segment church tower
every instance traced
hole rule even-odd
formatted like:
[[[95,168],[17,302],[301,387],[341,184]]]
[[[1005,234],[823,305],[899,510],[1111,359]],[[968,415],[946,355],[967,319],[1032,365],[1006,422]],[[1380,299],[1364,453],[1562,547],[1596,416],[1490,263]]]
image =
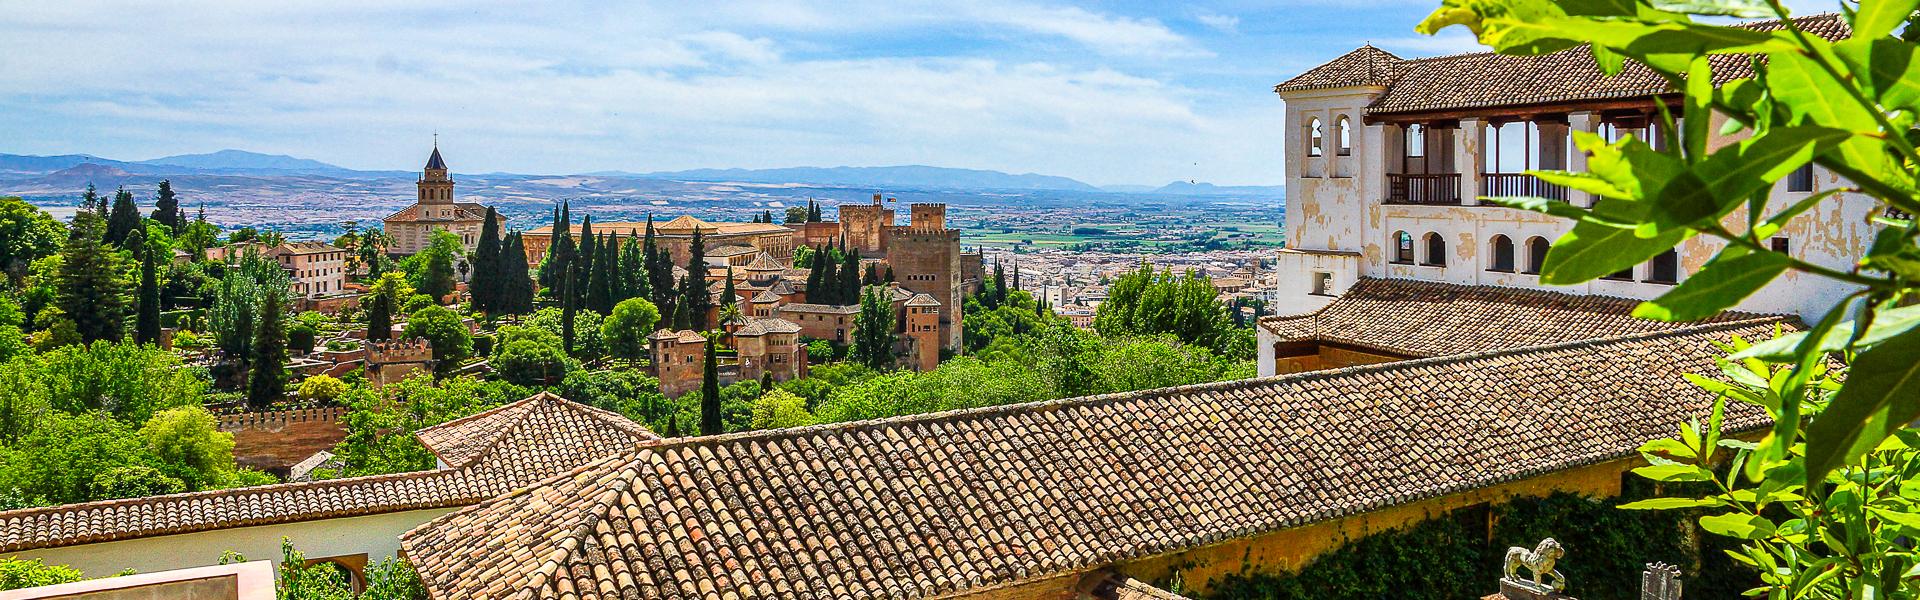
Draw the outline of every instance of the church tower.
[[[454,182],[448,177],[448,170],[436,144],[423,170],[422,178],[417,182],[419,204],[452,206]]]

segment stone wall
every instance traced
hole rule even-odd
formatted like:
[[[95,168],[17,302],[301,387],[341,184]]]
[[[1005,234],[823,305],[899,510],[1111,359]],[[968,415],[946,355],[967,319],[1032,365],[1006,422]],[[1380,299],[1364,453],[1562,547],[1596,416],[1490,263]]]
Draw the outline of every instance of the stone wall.
[[[238,464],[283,476],[291,466],[319,451],[331,449],[345,437],[344,417],[347,411],[346,407],[317,407],[281,411],[233,413],[218,415],[219,430],[234,434],[234,455]]]
[[[889,229],[888,243],[891,251],[887,258],[887,264],[894,269],[896,280],[903,288],[919,293],[926,293],[939,302],[942,347],[957,350],[961,345],[963,294],[959,231],[949,229],[933,230],[897,227]]]

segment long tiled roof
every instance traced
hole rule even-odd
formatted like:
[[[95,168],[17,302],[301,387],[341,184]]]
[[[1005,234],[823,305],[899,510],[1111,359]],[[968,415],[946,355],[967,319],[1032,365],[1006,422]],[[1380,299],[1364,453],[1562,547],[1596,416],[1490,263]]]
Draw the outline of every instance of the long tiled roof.
[[[1260,325],[1282,342],[1303,341],[1344,344],[1411,357],[1432,357],[1670,330],[1691,325],[1660,322],[1631,317],[1631,311],[1640,301],[1622,298],[1495,286],[1479,286],[1401,279],[1360,278],[1346,293],[1318,311],[1303,315],[1262,318]],[[1750,321],[1769,317],[1728,311],[1706,322]]]
[[[431,221],[435,222],[450,221],[484,221],[487,207],[483,204],[477,203],[458,202],[453,204],[456,208],[455,217],[451,219],[433,218],[423,217],[420,212],[420,203],[410,206],[385,217],[382,221],[424,222]],[[504,215],[496,216],[503,221],[508,218]]]
[[[1674,423],[1703,412],[1712,397],[1682,380],[1682,373],[1716,373],[1717,341],[1769,336],[1774,322],[1715,324],[1635,336],[1238,381],[783,430],[665,440],[438,519],[402,535],[402,544],[435,598],[921,598],[1069,573],[1632,456],[1639,443],[1670,434]],[[1766,425],[1765,413],[1741,404],[1729,411],[1729,429],[1746,432]]]
[[[1666,80],[1643,65],[1629,61],[1620,75],[1609,77],[1600,71],[1586,46],[1536,56],[1514,56],[1483,52],[1404,60],[1370,46],[1364,46],[1275,86],[1275,92],[1344,87],[1371,86],[1387,88],[1366,110],[1368,114],[1407,113],[1500,106],[1645,97],[1674,91]],[[1796,17],[1793,21],[1807,33],[1831,40],[1846,39],[1851,33],[1848,23],[1838,12]],[[1716,83],[1752,76],[1751,63],[1745,56],[1723,55],[1712,58]],[[1781,20],[1749,22],[1741,26],[1760,31],[1780,30]]]
[[[636,444],[658,439],[654,433],[615,414],[594,409],[543,393],[462,422],[451,423],[422,439],[444,456],[450,451],[466,459],[462,466],[447,469],[251,487],[75,504],[0,512],[0,553],[228,528],[469,505],[542,480],[596,459],[630,451]],[[482,424],[503,427],[491,440],[480,441]]]

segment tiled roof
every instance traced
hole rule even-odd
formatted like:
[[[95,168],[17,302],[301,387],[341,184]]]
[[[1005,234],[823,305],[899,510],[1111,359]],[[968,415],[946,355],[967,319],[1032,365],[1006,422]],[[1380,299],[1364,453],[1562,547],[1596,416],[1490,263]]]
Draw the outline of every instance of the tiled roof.
[[[0,512],[0,552],[6,552],[230,528],[467,505],[523,487],[603,457],[630,451],[637,443],[658,439],[657,435],[617,415],[570,402],[550,394],[542,394],[505,406],[500,412],[516,412],[521,416],[509,422],[492,421],[507,428],[461,468],[208,491],[35,508]]]
[[[797,333],[801,331],[801,326],[785,319],[764,317],[754,319],[734,332],[734,335],[750,337],[774,333]]]
[[[678,343],[706,344],[707,338],[697,331],[689,330],[674,331],[663,328],[650,335],[648,339],[653,340],[673,339]]]
[[[1399,68],[1404,59],[1368,44],[1327,62],[1276,86],[1274,91],[1281,92],[1325,88],[1373,86],[1388,86],[1399,76]]]
[[[905,306],[940,306],[941,304],[933,297],[924,293],[917,293],[912,295],[910,299],[905,304]]]
[[[761,252],[744,268],[749,271],[781,271],[789,266],[772,257],[769,253]]]
[[[857,305],[830,305],[803,303],[788,303],[780,306],[778,310],[803,313],[846,314],[857,314],[861,308]]]
[[[921,598],[1065,574],[1633,456],[1639,443],[1670,434],[1675,423],[1704,412],[1712,397],[1683,380],[1682,373],[1716,374],[1717,341],[1770,335],[1773,323],[1731,323],[1618,338],[1220,383],[781,430],[665,440],[435,520],[402,535],[402,544],[434,598]],[[1728,430],[1745,433],[1767,425],[1763,411],[1738,403],[1729,408]]]
[[[412,205],[386,217],[382,221],[399,221],[403,222],[426,221],[439,222],[450,221],[454,222],[467,221],[484,221],[486,209],[485,205],[477,203],[454,203],[456,210],[454,219],[430,218],[422,217],[419,211],[421,204]],[[508,220],[505,215],[496,215],[502,221]]]
[[[427,169],[434,169],[445,170],[447,167],[436,145],[431,154],[424,168]]]
[[[1404,60],[1367,46],[1337,58],[1275,87],[1276,92],[1355,86],[1382,86],[1388,89],[1365,110],[1369,115],[1650,96],[1674,91],[1666,80],[1641,64],[1629,60],[1621,74],[1609,78],[1600,71],[1586,46],[1535,56],[1514,56],[1483,52]],[[1806,32],[1832,41],[1850,36],[1850,26],[1838,12],[1796,17],[1795,22]],[[1711,58],[1717,84],[1752,75],[1751,64],[1745,55],[1722,55]],[[1749,22],[1741,26],[1761,32],[1781,29],[1779,20]]]
[[[1411,357],[1441,356],[1677,329],[1688,325],[1633,318],[1630,313],[1640,301],[1622,298],[1495,286],[1475,286],[1403,279],[1360,278],[1346,293],[1318,311],[1304,315],[1262,318],[1260,325],[1282,341],[1307,341],[1344,344]],[[1746,321],[1765,317],[1749,313],[1727,312],[1712,318],[1708,322]]]
[[[759,250],[753,247],[744,245],[723,245],[706,250],[706,256],[710,258],[738,256],[744,254],[759,252]]]
[[[638,439],[653,439],[659,437],[651,431],[615,413],[568,401],[548,392],[462,418],[418,430],[414,434],[424,445],[450,467],[465,467],[484,457],[506,436],[514,433],[519,425],[530,420],[554,420],[548,413],[559,411],[576,411],[587,417],[601,420],[607,426],[622,430]]]
[[[770,289],[760,291],[749,300],[753,303],[772,303],[781,301],[781,295],[776,293]]]

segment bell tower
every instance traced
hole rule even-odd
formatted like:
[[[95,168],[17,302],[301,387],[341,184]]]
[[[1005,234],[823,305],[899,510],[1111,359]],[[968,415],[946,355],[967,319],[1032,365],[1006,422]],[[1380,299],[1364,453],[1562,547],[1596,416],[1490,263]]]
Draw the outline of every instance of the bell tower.
[[[432,152],[423,170],[422,178],[417,182],[419,204],[449,205],[453,203],[453,194],[454,182],[449,177],[446,165],[437,147],[437,134],[436,141]]]

